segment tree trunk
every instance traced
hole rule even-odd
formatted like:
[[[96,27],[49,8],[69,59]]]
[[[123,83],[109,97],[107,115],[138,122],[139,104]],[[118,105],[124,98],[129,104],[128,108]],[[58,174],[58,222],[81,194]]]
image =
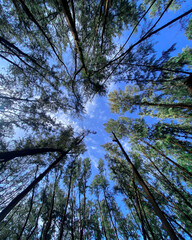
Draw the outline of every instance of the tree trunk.
[[[169,187],[170,185],[171,187],[174,191],[175,192],[177,192],[179,196],[183,199],[187,206],[191,208],[192,210],[192,205],[188,201],[180,192],[174,185],[173,183],[169,181],[169,180],[159,169],[150,158],[146,155],[146,156],[152,164],[154,167],[159,173],[163,178]]]
[[[135,167],[132,163],[130,159],[126,153],[124,149],[114,133],[115,132],[112,132],[115,140],[119,146],[123,153],[128,163],[131,167],[136,177],[143,189],[147,196],[149,201],[152,205],[156,213],[160,219],[168,234],[172,240],[176,240],[178,239],[174,231],[164,215],[164,214],[159,207],[149,189],[145,183],[141,176]]]
[[[171,108],[178,108],[192,110],[192,106],[191,104],[179,103],[171,103],[173,104],[169,103],[171,104],[166,103],[168,104],[161,103],[157,104],[159,103],[156,103],[142,102],[140,103],[135,103],[136,105],[145,106],[154,106],[158,107]]]
[[[155,30],[148,34],[144,37],[140,37],[142,38],[136,42],[136,43],[132,45],[123,53],[119,56],[115,58],[114,58],[110,61],[104,66],[100,69],[96,71],[100,71],[104,69],[110,65],[118,60],[119,60],[119,61],[114,68],[113,71],[115,71],[119,65],[123,60],[128,53],[130,53],[133,48],[139,44],[144,41],[148,38],[162,30],[167,27],[179,20],[188,15],[192,12],[192,9],[190,9],[190,10],[179,16],[175,18],[161,27]]]
[[[141,209],[144,215],[144,217],[148,226],[150,232],[153,239],[154,240],[156,240],[155,236],[152,229],[147,217],[143,206],[142,203],[140,196],[139,190],[137,188],[137,193],[139,202],[141,207]]]
[[[32,208],[33,204],[34,195],[35,191],[35,187],[34,186],[32,193],[32,197],[31,198],[29,211],[26,218],[25,222],[21,231],[19,235],[18,240],[20,240],[24,231],[28,221]],[[38,167],[37,167],[35,175],[35,179],[36,179],[36,175],[38,170]]]
[[[166,159],[166,160],[170,162],[180,169],[181,170],[186,173],[191,177],[192,177],[192,173],[191,173],[186,169],[175,162],[168,157],[162,152],[155,147],[150,144],[144,140],[140,139],[139,140],[147,145],[153,149]]]
[[[183,212],[184,211],[180,209],[177,204],[168,199],[163,193],[159,191],[154,187],[150,184],[149,183],[145,183],[147,184],[158,194],[161,196],[168,202],[172,205],[172,208],[174,208],[179,211],[179,212],[185,216],[185,218],[187,218],[192,224],[192,219],[186,214]]]
[[[55,177],[55,181],[53,189],[52,199],[51,200],[51,204],[48,216],[48,221],[46,225],[45,224],[45,229],[43,233],[42,240],[46,240],[47,238],[48,233],[50,229],[52,221],[52,217],[54,205],[55,196],[55,192],[57,183],[57,177]]]
[[[70,152],[71,149],[70,149],[64,153],[59,157],[41,174],[25,189],[19,194],[9,203],[7,207],[4,208],[0,214],[0,221],[2,221],[6,216],[17,204],[19,202],[37,185],[56,165],[63,159],[66,154]]]
[[[66,218],[67,209],[69,201],[71,189],[72,179],[72,174],[71,172],[70,178],[68,191],[67,200],[64,210],[62,217],[61,223],[60,227],[58,240],[62,240],[63,233],[64,227],[64,225]]]
[[[138,194],[134,180],[133,178],[132,180],[134,188],[134,190],[135,198],[138,209],[139,218],[141,223],[142,228],[143,238],[145,240],[147,239],[147,235],[149,239],[149,237],[145,229],[144,221],[141,209],[140,203],[138,198]]]
[[[116,239],[119,240],[117,230],[114,224],[111,213],[108,202],[106,197],[105,190],[104,191],[104,196],[108,211],[111,222],[116,236]]]
[[[83,189],[84,193],[82,194],[84,194],[83,205],[83,221],[81,222],[83,222],[81,227],[80,234],[80,240],[83,240],[84,229],[85,225],[85,218],[86,204],[86,176],[84,176],[84,188],[83,186],[84,190]]]
[[[101,220],[101,224],[105,237],[106,240],[108,240],[108,238],[106,232],[105,226],[103,218],[100,204],[99,199],[97,201],[98,203],[100,215]]]
[[[68,24],[69,28],[74,39],[75,45],[80,58],[81,63],[86,74],[87,74],[87,70],[85,65],[83,53],[79,39],[77,31],[75,25],[75,23],[71,15],[69,6],[67,0],[60,0],[60,3],[62,7],[64,14]]]
[[[50,152],[57,152],[62,153],[63,151],[59,149],[51,148],[36,148],[32,149],[28,149],[20,150],[5,152],[1,152],[0,155],[0,163],[4,162],[8,162],[8,161],[13,159],[17,157],[21,157],[30,156],[28,155],[33,156],[39,154],[44,154]]]

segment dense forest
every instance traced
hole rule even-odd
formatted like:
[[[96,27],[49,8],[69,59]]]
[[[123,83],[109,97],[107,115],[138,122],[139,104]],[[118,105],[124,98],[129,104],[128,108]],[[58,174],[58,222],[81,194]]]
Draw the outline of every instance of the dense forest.
[[[138,1],[130,0],[0,0],[0,61],[1,65],[0,80],[0,213],[0,240],[32,239],[101,240],[161,240],[192,239],[192,63],[192,50],[190,46],[192,38],[192,8],[189,8],[190,0],[144,0]],[[107,120],[104,127],[109,140],[100,147],[105,153],[102,158],[97,158],[97,169],[93,168],[93,160],[86,155],[88,145],[87,138],[91,139],[93,135],[97,135],[96,129],[84,128],[78,131],[71,125],[57,119],[58,113],[68,116],[76,122],[86,118],[86,104],[97,97],[107,98],[111,112],[115,117]],[[188,39],[189,45],[178,51],[175,41],[168,47],[157,51],[156,44],[164,41],[163,36],[172,25],[179,26],[181,34]],[[112,83],[114,87],[113,91],[108,92]],[[164,18],[169,11],[171,18]]]

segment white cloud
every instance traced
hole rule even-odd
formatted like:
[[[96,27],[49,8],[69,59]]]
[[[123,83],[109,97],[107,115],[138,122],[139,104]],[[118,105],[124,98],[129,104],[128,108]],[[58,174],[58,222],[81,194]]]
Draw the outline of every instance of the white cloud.
[[[111,82],[108,87],[108,93],[109,93],[115,90],[116,88],[116,84],[113,82]]]
[[[73,118],[64,113],[58,112],[60,113],[55,114],[54,117],[58,123],[62,123],[65,126],[72,126],[75,132],[79,133],[83,130],[82,129],[78,124],[77,122],[72,119]]]
[[[93,165],[97,170],[98,168],[98,158],[94,157],[93,155],[88,152],[89,157]]]
[[[97,148],[93,146],[92,147],[91,145],[91,149],[94,150]]]
[[[95,116],[95,111],[97,107],[97,98],[96,96],[93,100],[89,100],[85,105],[85,109],[86,113],[90,118],[94,118]]]
[[[123,146],[123,148],[126,149],[124,150],[128,152],[131,151],[131,146],[129,142],[124,140],[124,141],[121,142]]]

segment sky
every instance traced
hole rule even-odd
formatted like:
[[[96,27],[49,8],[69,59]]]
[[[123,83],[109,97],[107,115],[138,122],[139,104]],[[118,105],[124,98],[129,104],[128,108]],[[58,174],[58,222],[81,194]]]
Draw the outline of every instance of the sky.
[[[84,156],[90,158],[92,162],[92,171],[94,176],[97,172],[97,165],[100,158],[104,159],[105,152],[101,145],[107,142],[111,142],[110,134],[106,133],[103,124],[107,122],[110,118],[117,119],[118,115],[110,112],[110,107],[106,96],[103,97],[97,96],[91,101],[87,102],[85,108],[86,114],[82,118],[78,119],[73,118],[61,113],[57,113],[57,118],[63,122],[72,124],[76,132],[78,132],[82,129],[88,129],[97,133],[95,134],[91,134],[85,138],[85,143],[87,147],[87,151]],[[182,48],[186,48],[188,46],[192,46],[192,42],[188,41],[180,24],[178,22],[163,30],[152,38],[156,41],[155,48],[157,56],[160,56],[161,52],[168,49],[174,43],[176,43],[176,51],[172,53],[174,57],[180,52],[182,52]],[[183,7],[176,12],[172,11],[168,11],[163,17],[156,27],[158,28],[166,23],[190,9],[192,1],[187,1],[183,6]],[[119,39],[118,37],[114,40],[119,46],[123,44],[126,40],[130,31],[124,31],[123,35]],[[125,84],[116,84],[112,83],[108,88],[108,93],[116,89],[120,88],[124,88]],[[128,47],[130,43],[133,43],[137,41],[137,40],[133,34],[130,42],[126,47]],[[126,150],[129,151],[130,149],[129,145],[125,142],[122,142]],[[140,117],[135,114],[126,114],[126,116],[133,118]],[[147,121],[151,121],[148,116]],[[155,20],[158,18],[154,18],[154,22]]]
[[[88,129],[91,131],[96,132],[96,134],[89,134],[85,139],[85,143],[87,147],[87,151],[82,157],[90,157],[92,164],[92,175],[90,181],[93,179],[94,175],[98,173],[97,167],[100,158],[104,159],[105,152],[103,147],[101,147],[104,143],[111,142],[110,134],[106,133],[105,128],[103,124],[108,122],[107,121],[112,118],[115,119],[119,118],[117,114],[111,113],[109,104],[107,96],[95,96],[94,100],[86,102],[85,108],[86,114],[80,118],[74,118],[61,112],[57,112],[55,117],[66,125],[73,125],[75,132],[79,132],[83,129]],[[183,30],[181,29],[181,25],[177,23],[163,30],[157,35],[152,38],[156,41],[155,47],[158,57],[163,50],[167,50],[174,43],[176,43],[176,51],[173,53],[175,57],[179,52],[182,52],[182,48],[186,48],[188,46],[192,47],[192,43],[188,41],[185,35]],[[187,0],[181,9],[176,12],[174,15],[172,11],[167,12],[162,19],[155,28],[157,28],[161,26],[172,19],[183,13],[191,8],[192,2],[191,0]],[[129,34],[129,31],[124,31],[124,32],[120,39],[118,38],[114,39],[119,46],[125,42]],[[124,88],[124,84],[117,84],[111,83],[108,87],[108,93],[113,91],[119,88]],[[128,143],[124,141],[121,141],[126,151],[131,151],[130,147]],[[140,117],[136,114],[125,113],[127,117],[133,118]],[[130,43],[125,47],[128,48],[129,44],[138,41],[133,34]],[[5,62],[0,59],[0,70],[6,66]],[[20,130],[15,132],[18,137],[24,135]],[[146,118],[148,122],[151,119]],[[154,22],[156,19],[154,17]]]
[[[83,117],[79,118],[73,118],[61,112],[57,112],[56,115],[57,119],[67,125],[70,124],[74,127],[75,132],[79,132],[83,129],[88,129],[92,131],[96,132],[96,134],[91,134],[85,138],[85,143],[87,147],[87,151],[84,156],[90,158],[92,162],[92,168],[93,174],[97,172],[97,165],[100,158],[104,159],[105,152],[101,145],[107,142],[111,142],[110,134],[106,133],[103,124],[107,122],[110,118],[117,119],[118,115],[110,112],[110,107],[106,96],[95,96],[93,100],[86,103],[85,108],[86,113]],[[180,52],[182,52],[182,48],[184,48],[188,46],[192,46],[192,42],[188,41],[180,24],[177,21],[176,23],[165,29],[153,37],[156,43],[155,46],[157,57],[159,57],[162,51],[168,49],[174,43],[176,43],[176,51],[172,54],[175,56]],[[177,12],[171,11],[169,10],[163,17],[157,25],[156,28],[160,27],[174,18],[185,12],[191,8],[192,2],[191,0],[187,0]],[[123,32],[122,37],[116,37],[115,42],[119,47],[124,44],[130,32],[127,30]],[[117,84],[111,83],[108,87],[108,93],[113,91],[119,88],[123,89],[126,84]],[[133,34],[130,41],[126,46],[127,49],[130,44],[136,42],[139,36]],[[3,71],[6,67],[5,61],[0,58],[0,70]],[[23,133],[20,129],[16,131],[16,136],[19,137],[23,135]],[[134,113],[132,115],[128,113],[126,116],[133,118],[140,117]],[[122,142],[126,150],[130,150],[129,146],[126,142]],[[156,17],[153,20],[154,23],[157,19]],[[146,118],[149,122],[150,118]],[[181,22],[182,24],[185,22]]]

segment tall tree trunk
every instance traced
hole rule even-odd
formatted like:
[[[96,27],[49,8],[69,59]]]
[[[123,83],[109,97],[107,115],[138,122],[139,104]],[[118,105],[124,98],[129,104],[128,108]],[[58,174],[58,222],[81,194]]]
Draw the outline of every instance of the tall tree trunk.
[[[131,161],[121,144],[114,133],[115,132],[112,132],[114,137],[114,141],[117,142],[117,143],[122,151],[122,152],[126,159],[128,163],[131,167],[136,177],[143,189],[147,196],[149,201],[152,205],[156,213],[160,219],[164,227],[172,240],[178,240],[178,239],[174,231],[164,215],[164,214],[159,207],[149,189],[145,183],[141,176]]]
[[[159,173],[163,178],[169,187],[170,185],[171,187],[174,191],[178,193],[179,196],[183,199],[187,206],[191,208],[192,210],[192,205],[190,203],[181,193],[175,186],[172,182],[170,182],[168,178],[163,174],[151,159],[151,158],[146,155],[146,156],[152,164],[154,167]]]
[[[173,222],[177,225],[187,234],[189,234],[187,235],[191,238],[189,239],[192,239],[192,234],[188,231],[180,224],[173,218],[169,216],[167,216],[168,219]]]
[[[26,237],[26,240],[32,239],[31,238],[31,237],[35,231],[37,229],[40,215],[41,211],[43,207],[43,204],[45,203],[42,203],[40,208],[39,209],[37,216],[35,225],[33,229],[32,229],[30,234]]]
[[[86,176],[84,176],[84,182],[83,186],[84,184],[83,188],[84,190],[82,191],[84,191],[83,195],[84,193],[83,206],[83,219],[81,228],[80,233],[80,240],[83,240],[84,229],[85,225],[85,215],[86,211],[85,213],[86,209]]]
[[[108,240],[108,238],[106,232],[105,225],[103,217],[101,208],[99,199],[97,199],[98,204],[99,208],[100,216],[101,220],[101,224],[104,234],[106,240]]]
[[[146,222],[150,232],[153,240],[156,240],[155,236],[152,229],[150,224],[146,215],[145,210],[142,204],[142,202],[140,196],[139,190],[137,188],[137,192],[139,203],[141,207],[141,209],[142,211]]]
[[[68,190],[67,201],[65,205],[64,211],[62,217],[60,227],[58,240],[62,240],[63,235],[64,225],[66,219],[66,215],[69,201],[71,189],[72,181],[72,172],[71,172],[69,184]]]
[[[32,209],[34,196],[35,190],[35,186],[33,189],[31,198],[29,211],[26,218],[25,222],[21,231],[19,235],[18,240],[20,240],[27,224],[29,219],[30,214]],[[35,179],[36,179],[36,175],[38,170],[38,165],[36,171],[35,175]]]
[[[55,181],[54,185],[53,190],[51,201],[50,210],[49,208],[48,220],[45,226],[45,229],[43,233],[42,240],[46,240],[48,235],[48,233],[50,229],[52,221],[53,210],[54,206],[55,196],[55,192],[57,184],[57,177],[55,177]]]
[[[63,154],[55,160],[45,171],[41,174],[25,189],[19,194],[9,203],[7,207],[4,208],[0,214],[0,221],[2,221],[6,216],[17,204],[19,202],[37,185],[56,165],[61,161],[66,154]]]
[[[43,193],[43,197],[41,207],[40,207],[36,218],[36,222],[34,227],[31,231],[31,232],[26,238],[26,240],[32,239],[31,238],[31,237],[37,228],[38,227],[39,219],[41,212],[42,209],[44,204],[44,197],[46,193],[47,185],[46,186],[44,189]]]
[[[71,226],[71,239],[74,240],[75,240],[74,235],[74,207],[73,202],[74,204],[73,193],[73,184],[72,187],[72,194],[71,207],[71,211],[72,215],[71,219],[72,217]]]
[[[158,107],[171,108],[178,108],[192,110],[192,106],[191,104],[179,103],[164,103],[166,104],[162,103],[158,103],[144,102],[139,102],[137,103],[136,101],[135,105],[144,106],[154,106]]]
[[[57,152],[61,153],[64,152],[60,149],[50,148],[35,148],[33,149],[28,149],[20,150],[5,152],[1,152],[0,155],[0,163],[5,162],[7,162],[17,157],[33,156],[39,154],[45,154],[51,152]]]
[[[169,199],[161,192],[159,191],[154,187],[150,184],[148,183],[145,184],[149,184],[147,185],[151,187],[149,188],[152,188],[155,192],[161,196],[168,202],[172,205],[172,208],[174,208],[180,212],[180,213],[184,215],[186,219],[188,219],[192,224],[192,220],[189,216],[189,215],[184,212],[183,211],[183,210],[179,208],[179,206],[175,203],[173,202]]]
[[[76,48],[80,58],[81,63],[86,74],[87,74],[87,71],[84,60],[83,52],[78,35],[75,24],[74,19],[72,18],[69,6],[67,0],[60,0],[60,3],[61,5],[66,19],[70,30],[74,40]]]
[[[117,230],[113,221],[110,208],[109,209],[109,205],[106,197],[105,189],[104,191],[103,189],[104,195],[105,200],[109,215],[113,228],[116,236],[116,239],[119,240]]]
[[[190,9],[190,10],[179,16],[170,21],[161,27],[151,32],[144,37],[141,37],[137,42],[132,45],[123,53],[119,56],[115,58],[114,58],[110,61],[104,66],[100,69],[96,71],[100,71],[104,69],[113,63],[119,60],[119,61],[114,68],[111,74],[110,75],[118,68],[119,64],[121,64],[121,63],[127,54],[130,53],[133,48],[150,37],[155,34],[167,27],[179,20],[188,15],[192,12],[192,9]]]
[[[19,194],[9,203],[7,207],[4,208],[0,214],[0,222],[4,219],[9,212],[16,206],[18,202],[22,200],[39,182],[57,165],[64,157],[65,156],[69,153],[74,146],[74,145],[78,146],[78,144],[82,142],[85,136],[84,133],[83,135],[80,139],[78,138],[75,139],[74,143],[72,143],[70,148],[66,151],[62,153],[60,157],[59,157],[51,164],[49,166],[45,171],[41,174],[24,190]]]
[[[191,177],[192,177],[192,172],[191,174],[188,170],[181,166],[179,164],[175,162],[165,155],[162,151],[158,150],[158,149],[147,142],[145,140],[139,139],[139,140],[147,145],[153,149],[166,159],[166,160],[170,162],[180,169],[181,170],[187,174]]]
[[[58,59],[64,66],[69,76],[70,76],[70,75],[67,68],[65,64],[59,56],[55,49],[55,47],[53,43],[51,42],[50,37],[49,35],[48,37],[44,30],[37,21],[30,10],[27,6],[23,0],[17,0],[21,3],[23,10],[27,15],[30,20],[35,24],[46,39],[51,47],[53,51]],[[15,0],[11,0],[14,2],[15,2]]]
[[[143,216],[141,209],[140,203],[139,201],[137,189],[134,181],[134,178],[132,178],[133,185],[134,189],[135,198],[138,209],[139,218],[141,223],[143,235],[143,239],[145,240],[147,239],[147,235],[149,239],[149,237],[146,230],[145,231],[145,226]]]

